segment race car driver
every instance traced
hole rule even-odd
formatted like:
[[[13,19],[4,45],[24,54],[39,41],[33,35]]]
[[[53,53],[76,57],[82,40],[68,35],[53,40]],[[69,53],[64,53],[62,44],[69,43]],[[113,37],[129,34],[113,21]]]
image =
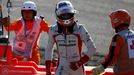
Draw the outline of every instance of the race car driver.
[[[84,67],[83,64],[89,61],[90,57],[95,53],[96,49],[95,45],[90,35],[84,26],[85,25],[79,24],[75,21],[75,17],[74,16],[76,13],[76,11],[73,6],[71,2],[69,1],[63,0],[65,1],[60,1],[56,4],[56,8],[55,11],[56,15],[57,23],[51,27],[50,26],[49,37],[48,44],[45,53],[45,57],[46,73],[47,75],[51,75],[51,62],[53,50],[52,49],[54,44],[56,43],[57,48],[59,57],[58,62],[57,68],[55,74],[56,75],[85,75],[84,71]],[[82,43],[83,41],[87,48],[88,49],[84,52],[83,52],[82,47]],[[83,55],[81,54],[83,53]]]

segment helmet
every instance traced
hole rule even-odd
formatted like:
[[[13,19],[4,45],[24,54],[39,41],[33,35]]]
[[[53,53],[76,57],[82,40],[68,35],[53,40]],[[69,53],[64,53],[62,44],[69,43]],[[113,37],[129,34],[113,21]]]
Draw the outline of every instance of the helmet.
[[[35,16],[37,12],[37,7],[35,3],[31,1],[27,1],[25,2],[24,2],[21,8],[21,12],[23,12],[25,10],[32,10],[34,13]]]
[[[32,10],[37,11],[37,7],[35,3],[31,1],[27,1],[23,3],[21,10]]]
[[[61,1],[56,4],[56,7],[55,12],[57,20],[60,24],[65,25],[69,25],[73,23],[74,21],[74,15],[76,12],[76,11],[73,6],[71,2],[69,1],[63,0],[65,1]]]
[[[127,13],[129,12],[123,9],[119,9],[114,11],[109,15],[111,20],[112,26],[114,29],[119,26],[122,25],[127,24],[129,27],[130,23],[131,17],[129,13]]]

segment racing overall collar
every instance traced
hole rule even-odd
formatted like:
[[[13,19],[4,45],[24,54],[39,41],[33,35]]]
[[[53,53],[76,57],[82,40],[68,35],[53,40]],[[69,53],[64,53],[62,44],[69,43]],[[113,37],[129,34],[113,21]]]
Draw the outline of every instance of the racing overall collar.
[[[76,25],[76,22],[74,22],[71,26],[67,26],[66,28],[68,33],[73,33],[74,29],[73,31],[74,25]],[[62,26],[64,25],[60,25],[57,21],[58,29],[58,33],[63,33],[65,30],[66,29]]]

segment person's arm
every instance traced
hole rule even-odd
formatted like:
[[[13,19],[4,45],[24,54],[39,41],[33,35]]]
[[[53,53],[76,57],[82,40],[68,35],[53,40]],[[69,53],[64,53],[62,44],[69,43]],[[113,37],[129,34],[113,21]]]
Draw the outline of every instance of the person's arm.
[[[41,29],[46,32],[48,33],[50,27],[49,23],[46,22],[45,19],[42,19],[40,25],[41,25]]]
[[[104,70],[104,69],[113,64],[115,60],[118,56],[121,48],[123,46],[124,42],[123,38],[119,35],[115,35],[113,38],[109,48],[109,52],[107,56],[106,54],[106,56],[102,63],[100,63],[102,64],[98,66],[92,70],[93,74],[99,74],[105,71]]]
[[[116,57],[118,57],[120,50],[124,43],[125,42],[123,38],[119,35],[115,35],[113,38],[109,48],[109,52],[106,56],[102,63],[103,67],[106,68],[110,65],[112,65],[114,62]]]
[[[21,27],[23,25],[19,25],[21,24],[21,21],[19,20],[17,20],[11,23],[9,23],[9,31],[18,31]],[[5,21],[4,26],[5,30],[8,31],[8,23],[6,23],[10,21]]]
[[[87,51],[83,53],[85,54],[80,58],[80,60],[76,62],[71,62],[71,65],[70,66],[72,70],[77,70],[80,66],[89,61],[90,57],[93,56],[94,52],[95,54],[96,49],[95,44],[94,45],[93,41],[88,32],[85,28],[85,27],[82,26],[79,28],[80,32],[79,30],[81,39],[83,41],[87,48]]]
[[[45,59],[46,71],[47,75],[50,75],[51,71],[51,67],[52,55],[53,55],[52,52],[53,54],[52,49],[54,44],[53,33],[52,28],[50,28],[48,35],[49,35],[48,42],[45,52]]]
[[[81,36],[82,41],[83,41],[87,48],[87,50],[83,53],[84,55],[82,58],[87,56],[89,58],[94,55],[96,51],[96,47],[89,33],[84,26],[81,26],[80,30],[82,31],[80,31],[82,35]],[[86,60],[86,58],[84,63],[86,63],[89,59]],[[82,59],[81,58],[81,60],[82,60]]]

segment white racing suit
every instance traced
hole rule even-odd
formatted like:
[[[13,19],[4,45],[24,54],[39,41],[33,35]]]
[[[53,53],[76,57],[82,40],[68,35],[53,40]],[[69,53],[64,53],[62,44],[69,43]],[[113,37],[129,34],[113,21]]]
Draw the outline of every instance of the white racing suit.
[[[50,28],[49,33],[49,38],[47,47],[45,53],[45,60],[48,61],[46,60],[50,60],[52,59],[53,51],[52,53],[53,48],[52,50],[54,44],[56,43],[57,48],[59,56],[59,60],[58,60],[59,62],[56,70],[55,75],[85,75],[84,68],[83,66],[79,67],[80,68],[75,71],[73,71],[69,66],[71,61],[72,62],[79,61],[82,55],[82,44],[83,41],[87,48],[87,51],[84,53],[83,54],[88,55],[86,56],[90,57],[95,53],[96,49],[92,39],[89,34],[87,30],[82,26],[84,25],[80,25],[76,23],[73,27],[73,31],[72,33],[68,32],[68,31],[64,33],[64,32],[61,31],[63,30],[58,27],[61,25],[54,25]],[[59,32],[60,31],[62,32]]]

